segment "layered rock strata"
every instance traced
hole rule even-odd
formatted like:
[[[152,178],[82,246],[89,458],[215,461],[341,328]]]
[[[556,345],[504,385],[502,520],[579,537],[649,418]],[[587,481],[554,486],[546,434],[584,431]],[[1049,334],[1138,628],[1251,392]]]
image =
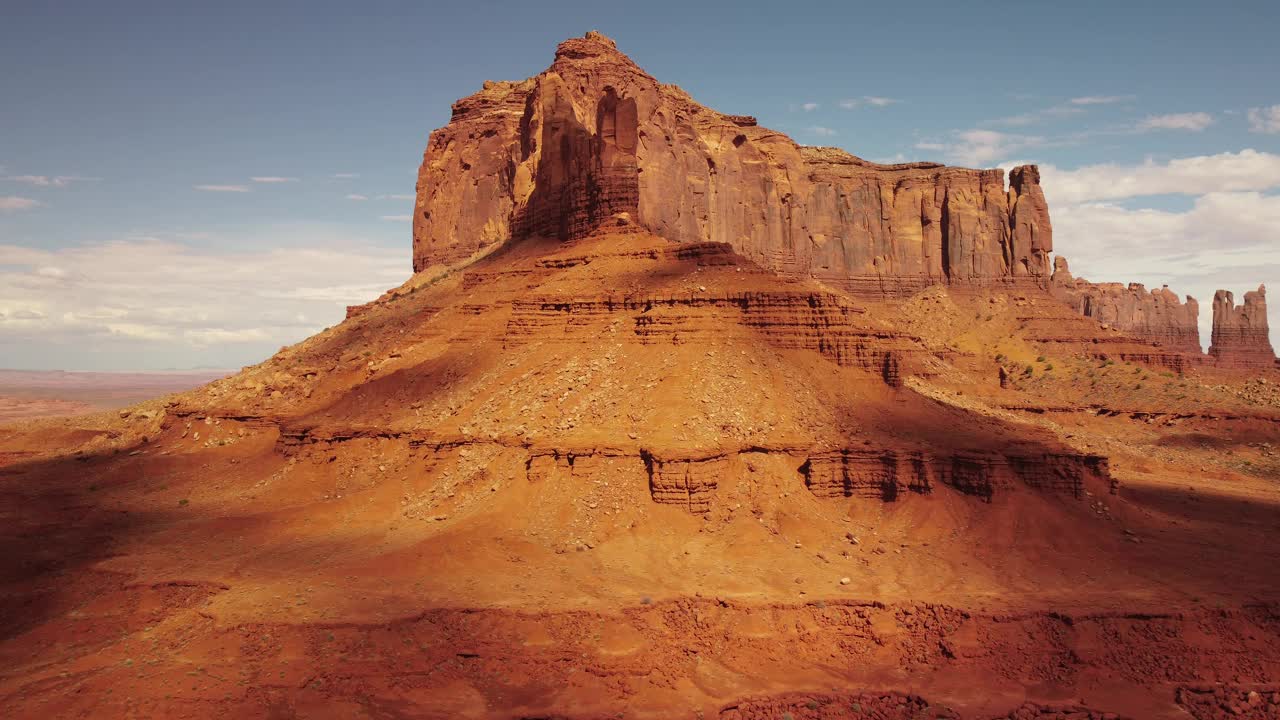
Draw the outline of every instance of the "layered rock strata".
[[[800,468],[807,487],[818,497],[857,496],[894,500],[903,490],[926,494],[937,483],[949,485],[963,492],[990,500],[998,489],[1011,487],[1019,482],[1028,486],[1081,497],[1087,478],[1110,478],[1108,464],[1104,457],[1063,453],[1009,454],[970,452],[941,457],[921,452],[879,451],[855,449],[811,455]]]
[[[785,135],[758,126],[752,117],[722,114],[699,105],[678,87],[658,83],[600,34],[562,42],[550,69],[526,81],[487,83],[480,92],[455,103],[450,124],[432,133],[419,174],[414,222],[414,271],[467,259],[508,240],[536,237],[570,240],[631,222],[674,242],[721,242],[769,269],[787,275],[816,277],[849,291],[895,297],[940,283],[964,286],[1047,284],[1053,234],[1035,166],[1014,168],[1006,188],[1003,170],[975,170],[924,163],[885,165],[868,162],[837,149],[800,146]]]
[[[889,448],[849,447],[814,452],[799,446],[746,446],[705,452],[675,448],[645,448],[638,444],[617,446],[529,447],[508,442],[351,428],[281,428],[275,448],[294,462],[308,461],[325,467],[338,447],[346,443],[369,444],[371,451],[401,445],[420,455],[417,464],[428,471],[465,475],[460,469],[466,457],[485,457],[490,468],[523,466],[525,479],[530,483],[591,482],[604,478],[624,484],[647,480],[649,499],[656,504],[673,505],[698,515],[710,512],[716,504],[721,483],[769,459],[779,459],[795,473],[784,480],[801,484],[817,498],[861,498],[891,502],[909,493],[926,496],[941,484],[988,502],[1021,486],[1081,499],[1090,483],[1096,490],[1112,482],[1108,460],[1102,456],[1036,446],[1022,446],[1000,451],[976,448],[940,452]]]
[[[722,339],[734,334],[753,333],[778,348],[816,351],[842,366],[856,367],[877,374],[890,386],[900,386],[903,357],[908,356],[910,365],[925,352],[916,338],[870,324],[864,317],[865,311],[848,303],[836,294],[809,292],[742,292],[725,294],[697,293],[679,296],[607,297],[582,298],[564,297],[531,297],[513,302],[505,342],[510,347],[534,341],[577,342],[584,343],[596,341],[590,328],[608,321],[632,333],[641,344],[677,344]]]

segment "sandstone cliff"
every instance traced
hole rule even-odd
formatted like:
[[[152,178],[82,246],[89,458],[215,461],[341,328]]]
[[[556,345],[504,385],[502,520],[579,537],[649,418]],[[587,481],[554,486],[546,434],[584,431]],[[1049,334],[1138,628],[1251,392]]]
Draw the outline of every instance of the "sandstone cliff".
[[[1056,256],[1050,286],[1050,293],[1081,314],[1138,338],[1158,343],[1167,350],[1201,355],[1198,325],[1198,304],[1195,298],[1187,295],[1185,304],[1166,286],[1149,292],[1140,283],[1093,283],[1071,275],[1066,258]]]
[[[1243,305],[1238,307],[1234,303],[1233,293],[1220,289],[1214,295],[1212,336],[1209,354],[1219,367],[1232,369],[1273,368],[1276,364],[1276,358],[1269,340],[1269,333],[1264,286],[1259,286],[1258,290],[1245,293]]]
[[[812,276],[857,293],[897,297],[940,282],[954,285],[1047,284],[1053,232],[1035,166],[1014,168],[1007,190],[1002,170],[974,170],[924,163],[885,165],[868,162],[837,149],[800,146],[785,135],[758,126],[754,118],[722,114],[699,105],[677,86],[659,84],[600,34],[562,42],[548,71],[522,82],[488,82],[481,91],[454,104],[451,123],[432,134],[419,172],[414,228],[414,271],[467,258],[508,240],[535,237],[572,239],[622,223],[636,223],[656,234],[677,242],[722,241],[761,265],[785,275]]]

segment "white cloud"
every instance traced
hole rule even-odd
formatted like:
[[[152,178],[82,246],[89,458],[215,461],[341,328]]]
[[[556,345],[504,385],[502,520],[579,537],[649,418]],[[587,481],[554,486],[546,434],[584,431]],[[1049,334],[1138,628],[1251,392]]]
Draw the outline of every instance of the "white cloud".
[[[30,209],[42,204],[34,199],[17,196],[0,196],[0,212],[9,212]]]
[[[1247,116],[1250,124],[1250,131],[1255,133],[1280,134],[1280,104],[1267,107],[1250,109]]]
[[[837,135],[837,131],[831,128],[822,126],[811,126],[806,129],[810,133],[822,137],[831,137]]]
[[[1202,342],[1208,344],[1212,321],[1211,300],[1216,289],[1230,289],[1238,296],[1269,280],[1280,278],[1280,248],[1274,241],[1275,228],[1280,226],[1280,197],[1254,192],[1211,192],[1197,198],[1189,210],[1179,212],[1146,208],[1131,209],[1105,202],[1057,205],[1050,201],[1055,234],[1055,247],[1070,260],[1073,274],[1097,282],[1143,282],[1149,289],[1165,284],[1180,295],[1192,295],[1200,301],[1200,326]],[[1270,325],[1280,328],[1280,304],[1271,303]]]
[[[1137,97],[1133,95],[1119,95],[1115,96],[1087,96],[1072,98],[1069,102],[1074,105],[1096,105],[1111,104],[1134,100]]]
[[[416,200],[416,196],[411,194],[390,194],[386,195],[380,196],[380,199],[403,200]]]
[[[1053,211],[1059,203],[1077,203],[1164,194],[1202,195],[1213,192],[1260,191],[1280,187],[1280,155],[1245,148],[1239,152],[1181,158],[1158,163],[1150,159],[1136,165],[1104,164],[1087,166],[1074,170],[1062,170],[1050,165],[1042,166],[1042,183]]]
[[[364,201],[369,199],[366,195],[352,193],[345,196],[345,199],[355,201]]]
[[[954,132],[954,137],[951,142],[927,141],[916,142],[915,148],[930,151],[940,151],[953,161],[969,166],[986,166],[1008,157],[1013,153],[1025,149],[1043,146],[1046,141],[1041,137],[1006,133],[984,129],[972,129]]]
[[[250,187],[243,185],[209,184],[193,185],[196,190],[212,192],[226,192],[245,193],[250,192]]]
[[[148,368],[207,366],[228,367],[258,361],[285,344],[300,340],[343,318],[346,305],[365,302],[404,281],[411,273],[407,249],[388,248],[324,227],[311,227],[269,231],[248,237],[222,237],[194,246],[158,239],[112,240],[59,249],[0,244],[0,344],[14,351],[5,361],[27,367]],[[228,252],[229,246],[249,249]]]
[[[334,173],[329,177],[336,179],[356,179],[361,176],[357,173]]]
[[[277,184],[282,183],[297,182],[299,179],[295,177],[271,176],[254,176],[249,179],[255,183]]]
[[[813,102],[807,102],[802,104],[802,109],[806,112],[810,112],[815,110],[820,107],[819,103]]]
[[[1191,112],[1149,116],[1138,123],[1137,129],[1141,131],[1154,130],[1185,130],[1197,132],[1202,131],[1214,123],[1213,115],[1203,112]]]
[[[865,106],[881,108],[901,102],[900,100],[892,98],[876,96],[864,96],[860,98],[852,98],[839,101],[838,105],[842,108],[850,110]]]
[[[1271,245],[1275,227],[1280,227],[1280,197],[1254,192],[1214,192],[1197,197],[1190,210],[1180,212],[1147,208],[1132,209],[1108,202],[1092,202],[1051,206],[1056,235],[1061,227],[1064,237],[1061,247],[1076,255],[1083,251],[1110,255],[1114,261],[1146,263],[1160,256],[1209,250],[1216,251],[1231,247]]]
[[[412,215],[383,215],[379,218],[386,221],[407,222],[412,220]]]
[[[74,175],[47,176],[43,175],[18,175],[2,177],[3,180],[22,183],[42,187],[66,187],[74,182],[93,181],[99,180],[96,178]]]

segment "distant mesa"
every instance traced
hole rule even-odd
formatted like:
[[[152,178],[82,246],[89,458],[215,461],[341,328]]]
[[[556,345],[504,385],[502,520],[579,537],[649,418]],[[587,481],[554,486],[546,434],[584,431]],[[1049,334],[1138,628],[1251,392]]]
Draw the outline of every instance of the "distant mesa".
[[[1198,324],[1199,307],[1196,299],[1188,295],[1184,304],[1167,286],[1149,292],[1140,283],[1093,283],[1071,276],[1066,258],[1059,256],[1055,258],[1055,271],[1052,277],[1051,293],[1083,315],[1093,318],[1106,325],[1158,343],[1171,350],[1193,354],[1201,354]]]

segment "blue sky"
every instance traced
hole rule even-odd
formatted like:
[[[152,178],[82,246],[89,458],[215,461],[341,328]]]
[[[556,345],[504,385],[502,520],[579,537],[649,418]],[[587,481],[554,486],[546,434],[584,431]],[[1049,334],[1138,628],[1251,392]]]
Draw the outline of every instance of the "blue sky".
[[[248,364],[341,318],[343,305],[368,300],[410,272],[409,216],[417,167],[430,130],[447,123],[450,104],[490,79],[521,79],[545,69],[559,40],[597,28],[656,77],[682,86],[702,103],[725,112],[750,114],[804,143],[836,145],[875,160],[930,159],[980,166],[1041,162],[1057,232],[1056,247],[1089,279],[1163,283],[1201,298],[1205,342],[1212,289],[1242,291],[1280,277],[1280,83],[1280,53],[1274,38],[1280,11],[1275,3],[1162,3],[1158,10],[1132,3],[812,3],[459,3],[7,2],[0,13],[0,302],[0,367],[147,369]]]

